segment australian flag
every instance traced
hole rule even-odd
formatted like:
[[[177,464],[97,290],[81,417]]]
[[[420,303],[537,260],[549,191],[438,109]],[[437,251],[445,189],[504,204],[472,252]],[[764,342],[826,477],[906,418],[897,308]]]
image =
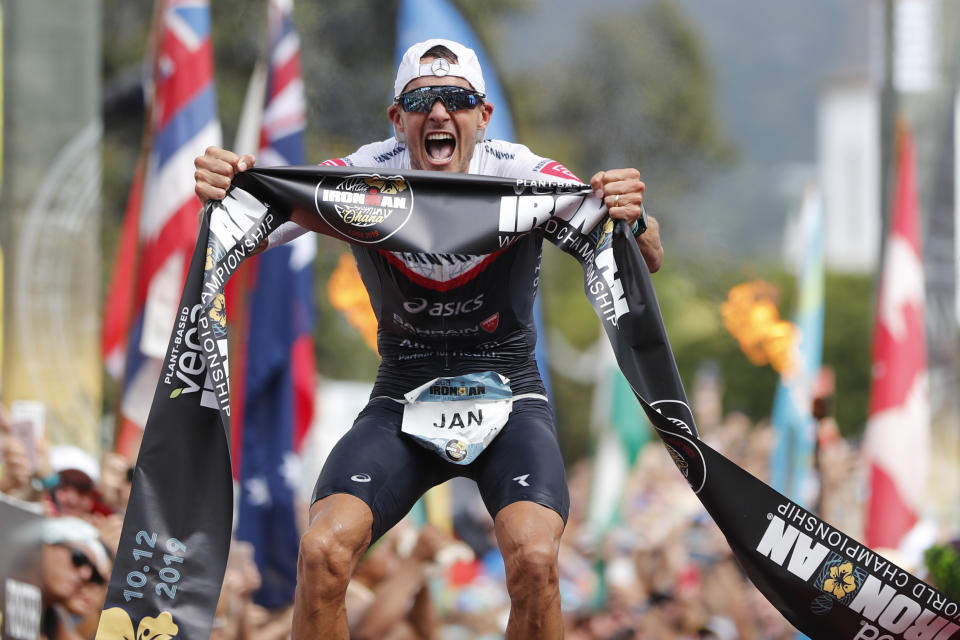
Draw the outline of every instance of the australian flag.
[[[246,344],[240,350],[245,371],[233,397],[242,400],[242,414],[233,418],[235,466],[239,471],[239,512],[235,538],[253,543],[263,585],[254,597],[258,604],[273,609],[291,604],[295,588],[299,537],[295,517],[295,490],[299,483],[299,449],[312,419],[315,382],[315,368],[312,329],[314,323],[312,270],[316,247],[314,235],[307,234],[255,257],[243,280],[247,285],[243,303],[247,310]],[[307,117],[300,68],[300,43],[293,23],[293,0],[270,0],[268,21],[270,48],[259,133],[258,166],[293,165],[304,164],[303,137]]]

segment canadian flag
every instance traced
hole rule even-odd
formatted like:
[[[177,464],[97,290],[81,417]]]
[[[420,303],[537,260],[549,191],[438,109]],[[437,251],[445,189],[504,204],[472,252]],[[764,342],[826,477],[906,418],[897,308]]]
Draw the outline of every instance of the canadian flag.
[[[883,547],[895,549],[919,519],[927,484],[930,453],[930,416],[924,319],[924,287],[918,199],[916,190],[914,141],[909,131],[904,125],[899,132],[898,166],[889,236],[887,242],[876,312],[872,350],[873,354],[872,383],[865,445],[870,467],[869,477],[870,491],[865,528],[866,544],[873,548]]]

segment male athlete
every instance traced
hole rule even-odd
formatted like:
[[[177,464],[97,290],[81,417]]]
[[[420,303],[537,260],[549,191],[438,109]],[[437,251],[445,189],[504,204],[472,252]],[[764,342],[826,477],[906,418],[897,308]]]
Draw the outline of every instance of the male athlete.
[[[506,637],[510,639],[551,639],[563,636],[558,579],[558,547],[570,505],[555,423],[534,358],[535,334],[533,307],[539,275],[542,235],[533,233],[491,255],[414,254],[353,247],[353,252],[379,323],[378,342],[381,362],[370,401],[327,459],[315,488],[309,527],[300,544],[293,636],[300,640],[350,637],[343,597],[355,565],[369,545],[400,520],[427,489],[458,475],[473,478],[494,521],[496,538],[503,556],[511,608]],[[561,164],[535,155],[526,146],[483,138],[495,106],[485,99],[483,74],[474,51],[449,40],[431,40],[411,46],[402,59],[395,79],[394,100],[387,110],[396,137],[364,146],[345,158],[327,160],[326,165],[443,171],[562,182],[579,182]],[[414,410],[404,395],[436,378],[455,377],[455,385],[483,379],[494,386],[503,379],[514,404],[500,432],[471,463],[463,465],[465,450],[430,451],[409,434],[403,412]],[[651,271],[659,269],[663,254],[656,220],[643,214],[644,185],[636,168],[598,172],[589,183],[614,217],[632,223],[638,245]],[[234,175],[254,165],[254,157],[210,147],[196,162],[196,192],[203,201],[223,198]],[[288,222],[269,238],[270,246],[287,241],[304,229]]]

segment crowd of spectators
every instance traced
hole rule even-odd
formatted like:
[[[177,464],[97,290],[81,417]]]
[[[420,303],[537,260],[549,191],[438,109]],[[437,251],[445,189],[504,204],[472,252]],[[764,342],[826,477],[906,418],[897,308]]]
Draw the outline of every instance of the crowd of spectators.
[[[593,470],[589,459],[567,469],[572,508],[560,551],[560,585],[568,640],[644,640],[701,639],[784,640],[795,637],[795,631],[744,577],[726,542],[661,445],[655,438],[642,450],[625,486],[618,522],[599,533],[588,520]],[[370,549],[361,562],[348,591],[347,606],[353,637],[395,640],[422,639],[457,640],[502,638],[509,609],[502,562],[492,536],[492,523],[478,498],[468,492],[455,494],[456,514],[449,532],[433,525],[419,526],[407,518]],[[42,506],[45,516],[42,539],[42,627],[44,639],[94,638],[131,485],[133,461],[110,452],[98,460],[74,446],[51,446],[42,439],[27,445],[10,429],[6,414],[0,411],[0,491],[19,500]],[[233,541],[211,636],[220,640],[279,640],[289,637],[292,609],[266,610],[253,602],[261,580],[250,543]],[[845,441],[828,421],[823,425],[818,453],[820,493],[817,506],[824,518],[857,537],[863,534],[859,518],[864,467],[857,448]],[[732,415],[714,425],[700,425],[707,443],[764,481],[773,437],[770,425],[750,423],[744,416]]]
[[[40,546],[37,558],[41,604],[40,629],[42,638],[76,640],[94,638],[105,597],[131,486],[133,462],[115,453],[106,453],[100,461],[80,448],[70,445],[51,446],[43,430],[20,429],[5,407],[0,404],[0,492],[7,496],[11,505],[23,505],[28,511],[42,515],[38,542]]]

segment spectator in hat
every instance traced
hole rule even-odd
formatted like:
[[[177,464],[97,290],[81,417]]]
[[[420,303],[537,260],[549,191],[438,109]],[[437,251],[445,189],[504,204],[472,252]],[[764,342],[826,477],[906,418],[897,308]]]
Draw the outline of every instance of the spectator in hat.
[[[80,620],[97,614],[102,607],[105,592],[95,587],[105,588],[110,564],[110,559],[95,527],[85,521],[72,517],[46,518],[41,526],[41,600],[42,604],[41,637],[47,640],[58,640],[82,637],[76,631],[75,620]]]
[[[98,500],[96,485],[99,479],[99,464],[91,455],[76,446],[60,445],[52,448],[50,454],[51,468],[57,476],[56,484],[51,491],[51,497],[56,515],[86,518],[98,510]],[[106,510],[101,506],[98,511],[102,512]]]

